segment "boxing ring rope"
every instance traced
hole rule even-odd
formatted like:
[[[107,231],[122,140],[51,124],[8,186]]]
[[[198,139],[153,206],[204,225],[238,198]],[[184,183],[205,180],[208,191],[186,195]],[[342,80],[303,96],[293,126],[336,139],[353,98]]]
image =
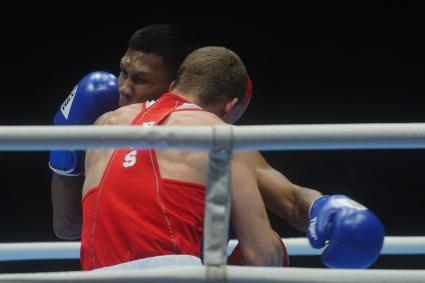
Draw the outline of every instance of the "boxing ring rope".
[[[321,125],[232,126],[226,125],[203,127],[182,127],[86,126],[0,126],[0,150],[9,151],[68,149],[84,150],[88,149],[137,148],[175,148],[185,150],[207,150],[209,154],[209,174],[207,186],[204,233],[204,266],[187,268],[186,272],[175,273],[184,269],[164,270],[123,271],[105,272],[77,272],[24,275],[0,275],[0,282],[53,282],[63,280],[75,282],[167,282],[171,280],[181,282],[340,282],[342,277],[347,282],[423,282],[425,271],[381,270],[328,270],[297,268],[262,268],[225,266],[229,215],[230,171],[229,166],[233,150],[311,150],[352,149],[425,149],[425,123],[409,123],[407,124],[365,124]]]
[[[232,149],[237,151],[248,150],[325,150],[348,149],[404,149],[425,148],[425,123],[406,123],[402,124],[344,124],[252,126],[220,126],[210,127],[196,126],[174,127],[167,126],[155,127],[115,126],[0,126],[0,151],[13,151],[65,149],[69,148],[85,150],[85,149],[126,148],[134,147],[143,148],[154,147],[158,149],[171,147],[180,149],[195,150],[209,150],[212,146],[212,140],[222,141],[230,138],[214,130],[222,128],[232,128]]]
[[[241,282],[260,283],[284,282],[299,283],[372,283],[398,283],[402,282],[417,283],[424,283],[425,271],[419,270],[353,270],[309,268],[288,268],[266,267],[249,267],[225,266],[226,278],[226,282],[243,283]],[[20,274],[12,274],[0,275],[0,282],[18,283],[31,282],[44,282],[48,283],[57,282],[106,282],[123,283],[144,282],[151,283],[170,282],[177,283],[214,282],[212,281],[206,281],[208,271],[206,266],[200,266],[198,267],[185,267],[155,270],[136,270],[114,271],[90,272],[63,272]]]
[[[35,243],[0,243],[0,261],[23,260],[32,260],[65,259],[80,259],[80,242],[37,242]],[[380,255],[414,255],[425,254],[425,237],[401,236],[385,236],[384,245]],[[301,256],[320,255],[323,249],[315,249],[310,246],[307,238],[283,238],[285,245],[290,256]],[[237,240],[231,240],[228,245],[227,250],[229,256],[237,244]]]

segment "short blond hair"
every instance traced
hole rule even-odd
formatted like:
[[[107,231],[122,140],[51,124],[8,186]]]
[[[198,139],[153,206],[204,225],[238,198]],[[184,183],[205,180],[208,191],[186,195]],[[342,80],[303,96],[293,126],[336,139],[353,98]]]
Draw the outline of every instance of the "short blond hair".
[[[216,104],[228,99],[238,98],[240,102],[247,88],[248,77],[246,69],[242,61],[236,53],[224,47],[205,47],[196,50],[189,54],[183,62],[179,69],[174,87],[184,92],[195,91],[199,94],[200,104],[203,107]]]

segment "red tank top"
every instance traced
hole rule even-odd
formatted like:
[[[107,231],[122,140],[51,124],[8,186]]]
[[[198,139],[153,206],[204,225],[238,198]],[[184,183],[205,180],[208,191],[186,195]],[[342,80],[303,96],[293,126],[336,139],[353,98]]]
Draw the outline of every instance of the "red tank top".
[[[82,201],[83,209],[83,225],[81,243],[81,265],[83,270],[89,270],[154,256],[173,254],[186,254],[200,257],[203,225],[205,194],[205,186],[176,180],[162,179],[160,173],[156,157],[155,150],[122,149],[113,151],[99,185],[88,192]],[[160,97],[153,105],[143,104],[141,113],[133,120],[132,125],[152,126],[160,124],[168,115],[175,111],[184,110],[200,110],[199,106],[189,103],[171,92]]]

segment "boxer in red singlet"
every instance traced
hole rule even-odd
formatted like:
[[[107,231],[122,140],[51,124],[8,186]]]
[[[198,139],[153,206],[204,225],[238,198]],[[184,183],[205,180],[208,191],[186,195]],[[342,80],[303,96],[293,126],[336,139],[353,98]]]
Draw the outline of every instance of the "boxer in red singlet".
[[[171,149],[167,150],[142,150],[132,149],[110,151],[106,150],[87,151],[85,164],[86,176],[83,191],[83,221],[81,259],[83,269],[90,270],[159,256],[176,255],[199,258],[201,250],[205,189],[207,174],[208,156],[206,152],[185,152]],[[130,105],[102,115],[97,121],[98,125],[172,126],[177,125],[214,125],[223,124],[246,92],[246,71],[238,56],[228,49],[217,47],[207,47],[192,52],[185,60],[179,70],[176,81],[171,88],[171,92],[162,96],[154,103],[148,107],[147,103]],[[232,218],[232,222],[239,241],[244,264],[280,266],[284,256],[280,240],[273,234],[255,179],[255,155],[250,153],[235,153],[232,163],[232,201]]]

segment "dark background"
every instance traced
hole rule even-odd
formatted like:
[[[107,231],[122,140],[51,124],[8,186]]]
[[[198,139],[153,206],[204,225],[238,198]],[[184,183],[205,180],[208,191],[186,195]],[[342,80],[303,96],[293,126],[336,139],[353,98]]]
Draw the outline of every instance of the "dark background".
[[[87,73],[96,70],[105,70],[118,74],[120,57],[124,54],[127,41],[136,29],[152,23],[176,23],[191,30],[208,45],[223,45],[236,51],[244,61],[253,81],[254,95],[249,109],[238,124],[380,123],[425,122],[424,99],[425,77],[423,16],[419,14],[419,8],[409,4],[387,1],[372,6],[344,6],[312,7],[307,14],[303,7],[256,9],[252,7],[250,11],[221,14],[212,11],[184,16],[170,9],[160,17],[146,9],[138,15],[136,8],[122,9],[118,16],[111,13],[96,14],[78,8],[72,16],[64,16],[59,12],[40,16],[15,14],[12,20],[1,20],[2,41],[1,66],[2,71],[0,125],[35,125],[50,124],[55,113],[76,82]],[[346,194],[370,208],[381,218],[389,236],[425,235],[424,216],[425,150],[367,150],[361,151],[335,151],[265,152],[267,160],[296,184],[317,189],[326,194]],[[58,241],[52,230],[52,217],[50,199],[50,171],[47,166],[48,154],[44,152],[0,152],[0,166],[2,179],[0,203],[0,242],[25,242]],[[78,261],[55,261],[0,262],[0,272],[26,272],[79,269]],[[425,256],[381,256],[372,268],[425,268]],[[273,225],[284,238],[305,235],[282,223],[276,216],[271,215]],[[291,266],[322,267],[319,257],[291,257]]]

